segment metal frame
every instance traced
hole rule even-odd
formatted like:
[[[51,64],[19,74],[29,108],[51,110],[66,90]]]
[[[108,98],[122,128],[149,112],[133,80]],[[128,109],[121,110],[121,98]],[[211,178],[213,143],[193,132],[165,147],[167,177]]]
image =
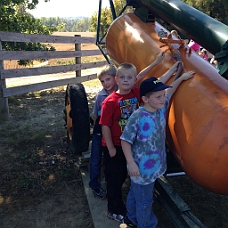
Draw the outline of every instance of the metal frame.
[[[102,4],[102,0],[99,0],[99,5],[98,16],[97,23],[96,40],[96,44],[105,58],[108,63],[111,64],[111,62],[106,52],[102,47],[102,45],[105,45],[105,43],[104,39],[107,33],[107,31],[100,39],[100,24],[101,20]],[[109,0],[110,7],[112,14],[113,21],[120,15],[125,11],[128,5],[128,4],[125,5],[118,16],[116,14],[115,8],[113,2],[113,0]]]
[[[172,187],[164,176],[159,178],[155,181],[154,195],[163,206],[167,212],[175,227],[178,228],[206,228],[206,226],[201,223],[199,219],[192,214],[190,209],[188,206],[178,194]]]

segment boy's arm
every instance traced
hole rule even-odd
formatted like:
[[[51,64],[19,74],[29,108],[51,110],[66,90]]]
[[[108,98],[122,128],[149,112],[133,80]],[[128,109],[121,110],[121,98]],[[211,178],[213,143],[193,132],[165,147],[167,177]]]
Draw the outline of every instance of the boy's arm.
[[[152,68],[160,62],[161,62],[165,55],[164,52],[161,52],[152,63],[145,68],[138,74],[136,78],[137,80],[138,81],[145,77],[147,74],[148,76],[148,74]]]
[[[178,67],[179,64],[183,64],[182,62],[178,61],[170,68],[170,69],[159,78],[161,82],[163,82],[165,85],[166,83],[175,72],[177,71]]]
[[[129,171],[129,175],[132,176],[140,176],[139,168],[138,167],[134,160],[133,155],[132,157],[131,144],[126,141],[122,140],[121,139],[121,144],[125,157],[127,161]]]
[[[93,112],[93,117],[94,123],[95,123],[98,117],[98,115],[94,113]]]
[[[185,73],[182,75],[171,84],[172,88],[168,88],[167,90],[167,94],[169,95],[170,99],[175,92],[178,87],[181,83],[182,81],[187,80],[193,77],[195,73],[195,71],[193,70],[191,71],[189,71]]]
[[[98,112],[100,108],[99,105],[100,107],[99,103],[98,99],[99,101],[99,95],[100,91],[96,96],[95,103],[93,110],[93,119],[95,124],[97,117],[98,119]]]
[[[102,134],[105,140],[109,153],[110,157],[114,157],[116,154],[116,148],[115,148],[112,140],[111,131],[110,127],[105,125],[102,125]]]

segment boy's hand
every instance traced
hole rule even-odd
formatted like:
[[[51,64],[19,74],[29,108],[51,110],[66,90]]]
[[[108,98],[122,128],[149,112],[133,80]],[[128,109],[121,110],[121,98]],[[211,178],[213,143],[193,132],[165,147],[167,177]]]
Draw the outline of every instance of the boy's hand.
[[[156,57],[155,62],[157,64],[162,61],[163,57],[164,59],[165,54],[166,53],[162,52]]]
[[[167,90],[167,94],[169,95],[170,99],[175,92],[179,85],[184,81],[189,79],[193,77],[195,73],[195,70],[191,70],[193,71],[189,71],[181,75],[181,76],[171,83],[172,88],[168,88]]]
[[[109,151],[109,153],[110,157],[114,157],[116,154],[116,148],[114,146],[112,149],[108,149]]]
[[[182,77],[181,75],[182,80],[188,80],[188,79],[193,77],[195,73],[195,70],[191,70],[193,71],[189,71],[183,74],[182,73]]]
[[[140,174],[139,169],[137,165],[134,161],[130,163],[128,163],[129,175],[132,176],[140,176]]]

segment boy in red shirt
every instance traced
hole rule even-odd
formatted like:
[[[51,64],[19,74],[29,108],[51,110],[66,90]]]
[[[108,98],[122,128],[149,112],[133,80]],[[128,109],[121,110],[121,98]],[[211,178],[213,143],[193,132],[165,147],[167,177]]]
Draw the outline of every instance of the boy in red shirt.
[[[139,89],[134,87],[136,81],[146,76],[153,66],[160,62],[164,57],[164,52],[158,55],[155,61],[137,75],[136,69],[134,65],[129,63],[124,63],[119,66],[117,70],[116,80],[118,86],[118,90],[114,92],[103,101],[101,115],[99,123],[102,125],[102,148],[105,160],[105,175],[107,183],[108,212],[108,217],[111,219],[122,222],[126,211],[125,205],[122,199],[122,186],[125,181],[127,175],[126,160],[122,150],[120,137],[129,117],[139,106],[141,101],[140,96]],[[170,70],[163,75],[168,78],[176,72],[179,62],[176,62]]]

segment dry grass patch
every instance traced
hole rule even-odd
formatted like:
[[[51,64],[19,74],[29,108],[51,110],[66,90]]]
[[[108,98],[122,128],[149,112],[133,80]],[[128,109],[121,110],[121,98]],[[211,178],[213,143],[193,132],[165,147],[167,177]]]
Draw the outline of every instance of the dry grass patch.
[[[49,90],[9,97],[10,117],[10,121],[1,123],[0,128],[0,219],[1,227],[58,227],[93,227],[93,223],[90,215],[87,201],[85,195],[82,181],[80,171],[75,164],[77,156],[71,152],[68,148],[66,140],[66,133],[64,115],[63,111],[65,99],[65,87],[60,87]],[[89,103],[92,111],[93,100],[97,92],[91,88],[88,94]]]

